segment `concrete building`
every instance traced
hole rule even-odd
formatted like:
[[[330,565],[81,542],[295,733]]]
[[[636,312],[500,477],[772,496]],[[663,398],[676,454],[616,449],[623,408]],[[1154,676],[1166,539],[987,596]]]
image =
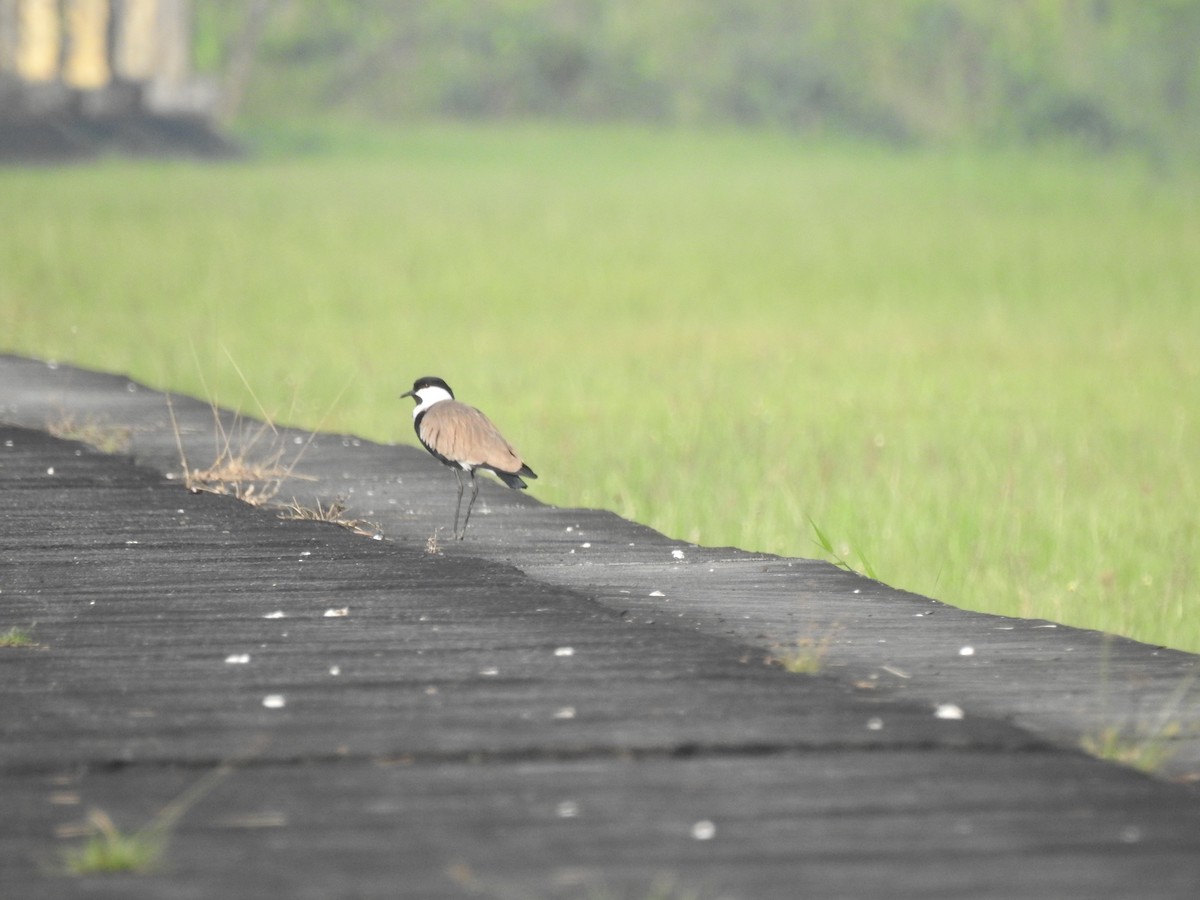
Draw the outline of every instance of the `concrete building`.
[[[197,77],[192,68],[192,5],[190,0],[0,0],[0,158],[48,158],[112,151],[153,152],[178,150],[209,153],[222,143],[210,128],[219,101],[215,80]]]

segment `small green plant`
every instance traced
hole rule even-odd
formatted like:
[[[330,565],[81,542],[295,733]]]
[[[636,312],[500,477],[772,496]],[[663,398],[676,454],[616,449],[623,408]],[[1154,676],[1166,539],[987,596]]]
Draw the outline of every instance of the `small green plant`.
[[[815,536],[817,545],[829,555],[835,564],[851,572],[858,572],[874,580],[878,580],[875,569],[860,548],[856,552],[859,562],[859,568],[855,567],[836,551],[830,538],[826,532],[818,526],[814,520],[809,515],[808,520]]]
[[[128,450],[133,430],[129,427],[109,425],[90,417],[80,420],[69,414],[64,413],[58,419],[48,422],[46,427],[49,434],[58,438],[86,443],[103,453],[112,454],[122,453]]]
[[[1158,774],[1176,751],[1170,743],[1182,733],[1182,727],[1178,714],[1180,706],[1197,677],[1193,674],[1183,678],[1151,721],[1125,725],[1108,725],[1094,733],[1085,735],[1080,739],[1080,746],[1085,752],[1098,758],[1126,765],[1151,774]],[[1100,683],[1104,708],[1108,708],[1109,658],[1112,635],[1105,637]]]
[[[92,809],[88,817],[90,835],[82,846],[65,851],[63,857],[66,870],[75,875],[124,872],[141,873],[152,871],[159,866],[167,838],[166,829],[157,828],[155,823],[144,829],[131,833],[125,833],[118,829],[109,816],[100,809]]]
[[[794,674],[817,674],[823,669],[825,659],[834,637],[833,633],[827,633],[819,637],[806,636],[797,639],[792,646],[778,647],[769,660],[780,665],[787,671]]]
[[[184,790],[155,816],[146,826],[131,833],[122,832],[102,809],[91,809],[85,830],[88,836],[83,845],[64,850],[62,856],[64,867],[69,874],[80,875],[123,872],[141,874],[158,869],[171,833],[183,815],[243,763],[262,751],[268,741],[267,736],[259,735],[240,754],[223,762]]]
[[[1152,734],[1139,733],[1136,729],[1126,729],[1114,726],[1106,727],[1096,734],[1086,735],[1081,740],[1081,748],[1089,754],[1098,758],[1119,763],[1152,774],[1160,772],[1165,763],[1174,755],[1174,749],[1167,743],[1180,734],[1181,728],[1178,722],[1170,722],[1159,732]]]
[[[28,647],[35,646],[35,642],[33,638],[30,630],[21,628],[15,626],[10,628],[6,631],[0,632],[0,648]]]

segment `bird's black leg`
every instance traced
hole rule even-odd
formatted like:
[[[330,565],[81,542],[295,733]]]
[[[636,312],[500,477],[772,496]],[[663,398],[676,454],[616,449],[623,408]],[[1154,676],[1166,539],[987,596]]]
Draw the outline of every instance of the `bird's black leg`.
[[[470,514],[478,492],[478,483],[473,470],[469,473],[471,482],[472,490],[461,535],[458,536],[460,540],[464,539],[469,521]]]
[[[458,536],[458,522],[460,510],[463,491],[463,484],[461,478],[461,469],[455,466],[453,470],[456,476],[456,480],[458,485],[458,491],[456,509],[454,524],[454,532],[456,539]]]

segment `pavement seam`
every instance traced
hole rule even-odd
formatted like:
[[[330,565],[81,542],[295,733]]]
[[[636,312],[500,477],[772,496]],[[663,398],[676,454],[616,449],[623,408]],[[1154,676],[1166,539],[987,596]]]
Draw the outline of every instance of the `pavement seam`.
[[[674,760],[793,758],[800,759],[850,753],[865,755],[896,753],[920,753],[934,750],[959,756],[1022,755],[1062,756],[1063,750],[1033,737],[1026,743],[1009,743],[1001,741],[960,743],[925,740],[861,743],[842,741],[806,745],[801,743],[696,744],[688,742],[669,747],[513,748],[502,750],[486,750],[393,752],[380,754],[328,753],[287,756],[258,755],[239,759],[232,764],[238,769],[262,769],[322,765],[368,765],[417,767],[426,766],[596,762],[615,761],[631,763]],[[231,764],[228,758],[165,758],[143,757],[133,760],[88,760],[65,765],[19,765],[0,768],[0,777],[56,777],[68,769],[77,774],[97,774],[160,770],[199,771]],[[1074,755],[1087,758],[1080,750]]]

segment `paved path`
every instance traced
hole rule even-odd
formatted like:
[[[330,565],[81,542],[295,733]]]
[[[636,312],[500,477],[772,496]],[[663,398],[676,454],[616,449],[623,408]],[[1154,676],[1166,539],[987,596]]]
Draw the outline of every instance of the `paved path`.
[[[277,449],[304,449],[297,470],[317,479],[284,486],[306,504],[344,494],[351,514],[380,523],[384,541],[322,523],[287,521],[227,497],[190,493],[163,475],[180,467],[164,396],[109,376],[0,356],[0,420],[41,428],[69,417],[130,428],[135,463],[20,428],[0,428],[0,627],[32,623],[40,648],[0,648],[0,897],[653,897],[655,880],[674,879],[674,897],[1194,897],[1200,882],[1200,800],[1195,790],[1091,760],[1064,746],[1101,722],[1135,723],[1165,708],[1187,725],[1196,709],[1179,691],[1196,657],[1040,623],[968,614],[816,563],[681,545],[606,513],[554,509],[496,486],[465,542],[426,553],[426,538],[452,514],[452,477],[419,451],[334,436],[280,435]],[[160,873],[68,879],[56,856],[89,807],[131,830],[215,771],[221,776],[178,820]],[[206,405],[176,397],[174,416],[192,467],[211,463],[213,415]],[[763,658],[808,635],[830,640],[821,677],[791,675]],[[1196,769],[1194,734],[1176,742],[1171,775]],[[964,719],[938,718],[939,703],[963,708]]]

